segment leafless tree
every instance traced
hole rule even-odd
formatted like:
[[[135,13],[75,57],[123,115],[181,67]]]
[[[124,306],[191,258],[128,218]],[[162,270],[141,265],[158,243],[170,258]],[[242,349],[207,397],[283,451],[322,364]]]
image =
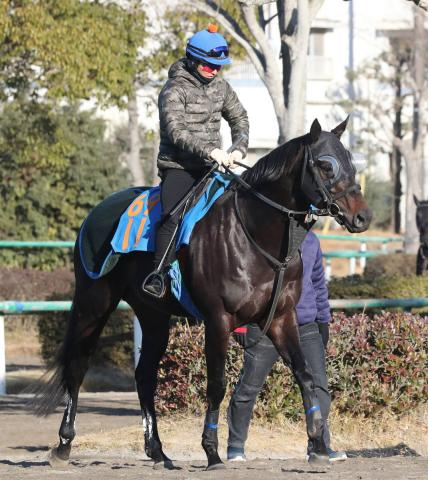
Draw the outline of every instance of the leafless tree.
[[[248,5],[255,5],[260,6],[269,3],[273,3],[274,0],[240,0],[241,3]],[[426,11],[428,11],[428,0],[409,0],[407,1],[411,1],[416,5],[420,7]],[[346,1],[350,1],[348,0],[343,0]]]
[[[428,119],[427,111],[428,103],[428,83],[425,77],[426,67],[426,32],[424,26],[425,16],[421,10],[415,8],[414,15],[414,23],[412,47],[412,66],[408,82],[413,94],[413,104],[412,133],[411,138],[404,138],[394,137],[394,145],[399,149],[405,160],[406,180],[407,185],[406,190],[405,248],[406,252],[411,253],[416,252],[419,242],[418,232],[415,221],[416,208],[413,201],[413,194],[422,199],[424,195],[425,168],[424,163],[424,147],[426,136],[426,127]]]
[[[309,35],[312,21],[325,0],[280,0],[276,2],[277,8],[277,13],[269,18],[266,9],[263,4],[272,2],[253,2],[239,1],[240,10],[248,28],[251,33],[251,37],[244,32],[236,21],[220,3],[212,0],[188,0],[184,3],[192,9],[197,9],[215,19],[246,51],[258,74],[266,86],[272,100],[279,128],[279,144],[304,132],[304,113],[306,101],[306,70]],[[266,28],[273,19],[277,18],[279,31],[280,45],[280,53],[282,60],[282,67],[278,62],[278,54],[269,41]]]

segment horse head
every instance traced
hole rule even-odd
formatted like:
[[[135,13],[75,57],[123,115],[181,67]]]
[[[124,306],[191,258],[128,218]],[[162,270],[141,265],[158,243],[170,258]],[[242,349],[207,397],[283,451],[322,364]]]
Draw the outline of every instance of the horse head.
[[[413,194],[414,201],[416,205],[416,222],[417,226],[420,236],[420,244],[428,250],[428,201],[419,201],[417,197]]]
[[[317,119],[313,121],[309,134],[305,136],[307,142],[305,146],[301,185],[302,191],[312,204],[319,209],[324,210],[333,217],[350,232],[354,233],[366,231],[369,226],[372,217],[372,213],[362,195],[360,186],[356,181],[356,169],[351,154],[340,141],[341,136],[346,128],[348,118],[330,132],[323,131]]]

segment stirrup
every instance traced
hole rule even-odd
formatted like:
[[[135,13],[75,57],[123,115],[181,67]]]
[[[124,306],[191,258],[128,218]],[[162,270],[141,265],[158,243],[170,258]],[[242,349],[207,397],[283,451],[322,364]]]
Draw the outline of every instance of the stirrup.
[[[166,290],[165,273],[157,272],[159,271],[154,271],[147,276],[142,285],[142,290],[146,293],[157,298],[162,298],[165,294]]]

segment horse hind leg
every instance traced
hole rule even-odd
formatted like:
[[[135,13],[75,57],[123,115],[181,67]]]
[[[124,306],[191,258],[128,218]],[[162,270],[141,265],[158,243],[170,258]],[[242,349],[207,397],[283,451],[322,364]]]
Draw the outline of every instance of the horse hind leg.
[[[56,467],[67,464],[70,456],[72,442],[76,434],[75,427],[79,390],[88,369],[90,356],[94,351],[105,324],[112,311],[116,308],[119,299],[111,304],[106,296],[107,301],[100,301],[102,297],[96,297],[84,294],[75,296],[71,313],[66,337],[59,357],[60,371],[63,385],[68,399],[59,431],[59,444],[50,453],[49,461],[52,467]],[[101,289],[97,289],[99,294]]]
[[[140,358],[135,372],[135,376],[142,415],[144,432],[145,452],[149,458],[153,459],[155,463],[154,469],[162,468],[174,469],[173,463],[164,453],[158,431],[154,398],[157,385],[157,377],[160,361],[166,350],[169,337],[169,321],[170,315],[161,313],[157,311],[144,307],[144,309],[134,309],[139,319],[142,330],[142,342]]]

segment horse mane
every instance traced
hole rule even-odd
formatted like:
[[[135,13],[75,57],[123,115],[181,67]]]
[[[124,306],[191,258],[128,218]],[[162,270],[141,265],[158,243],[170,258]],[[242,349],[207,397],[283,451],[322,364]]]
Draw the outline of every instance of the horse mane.
[[[299,151],[304,142],[306,136],[302,136],[291,140],[279,146],[258,160],[256,164],[251,168],[245,171],[241,176],[250,186],[255,186],[276,181],[283,175],[292,171],[295,166]]]

